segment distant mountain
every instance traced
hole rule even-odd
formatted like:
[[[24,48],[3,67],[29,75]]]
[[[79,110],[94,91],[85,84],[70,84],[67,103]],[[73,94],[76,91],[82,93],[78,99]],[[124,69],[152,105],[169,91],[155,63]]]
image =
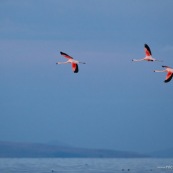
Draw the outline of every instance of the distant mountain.
[[[54,140],[50,141],[43,144],[53,145],[67,147],[72,147],[72,145],[62,142],[58,140]]]
[[[157,151],[150,153],[149,154],[153,157],[167,158],[173,158],[173,148],[170,148],[168,149]]]
[[[120,151],[111,150],[103,149],[93,149],[79,148],[63,146],[52,145],[35,143],[31,143],[13,142],[8,142],[0,141],[0,157],[27,157],[32,157],[37,158],[41,157],[66,158],[73,158],[71,157],[78,158],[76,157],[85,158],[133,158],[146,157],[146,155],[139,154],[134,152]]]

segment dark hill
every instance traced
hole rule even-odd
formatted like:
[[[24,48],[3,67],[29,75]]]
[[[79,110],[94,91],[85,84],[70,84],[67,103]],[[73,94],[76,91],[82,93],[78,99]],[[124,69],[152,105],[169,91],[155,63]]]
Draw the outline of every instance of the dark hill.
[[[120,151],[101,149],[92,149],[80,148],[70,147],[64,146],[66,147],[53,145],[35,143],[31,143],[11,142],[7,142],[1,141],[0,144],[0,157],[31,157],[36,158],[40,157],[67,158],[77,157],[86,158],[130,158],[143,157],[147,157],[144,155],[133,152]]]
[[[149,154],[153,157],[162,158],[173,158],[173,148],[171,148],[167,149],[158,151],[156,151]]]

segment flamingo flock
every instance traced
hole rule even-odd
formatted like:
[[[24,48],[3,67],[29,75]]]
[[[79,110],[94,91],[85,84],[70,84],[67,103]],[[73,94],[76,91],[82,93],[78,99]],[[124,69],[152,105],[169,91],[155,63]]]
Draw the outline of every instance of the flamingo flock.
[[[153,62],[154,61],[163,62],[160,60],[158,60],[152,57],[152,54],[150,48],[147,44],[144,44],[145,57],[141,59],[133,59],[131,60],[136,62],[141,61],[149,61]],[[170,81],[171,81],[171,80],[173,76],[173,68],[167,66],[163,66],[162,67],[166,69],[164,70],[154,70],[154,72],[167,72],[166,79],[163,81],[166,83]]]
[[[64,57],[68,59],[67,61],[63,62],[58,62],[55,64],[66,64],[71,63],[72,67],[72,71],[75,73],[78,73],[79,71],[78,63],[79,64],[86,64],[85,62],[81,62],[77,60],[73,59],[73,57],[72,57],[67,54],[63,52],[60,52],[60,54]],[[163,61],[159,60],[158,60],[152,57],[152,55],[150,47],[146,44],[144,44],[145,57],[140,59],[132,59],[133,62],[145,61],[152,62],[156,61],[161,62]],[[154,70],[154,72],[167,72],[166,78],[165,78],[164,82],[166,83],[170,82],[173,77],[173,68],[172,68],[168,66],[161,66],[166,69],[162,70]]]

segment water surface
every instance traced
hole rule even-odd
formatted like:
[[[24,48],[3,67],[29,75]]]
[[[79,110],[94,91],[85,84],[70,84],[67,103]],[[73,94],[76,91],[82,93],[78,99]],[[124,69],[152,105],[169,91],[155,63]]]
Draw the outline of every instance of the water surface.
[[[141,159],[143,158],[137,159],[113,159],[83,158],[37,158],[39,159],[33,158],[1,158],[0,161],[0,173],[120,173],[118,172],[125,173],[160,173],[173,173],[173,159],[153,159],[149,158],[148,160],[147,158]]]

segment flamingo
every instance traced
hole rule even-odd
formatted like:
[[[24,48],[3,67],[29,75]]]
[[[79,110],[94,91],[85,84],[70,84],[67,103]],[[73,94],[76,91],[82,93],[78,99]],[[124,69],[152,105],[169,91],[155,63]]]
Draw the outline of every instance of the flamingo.
[[[79,70],[78,65],[79,63],[83,64],[87,64],[85,62],[81,62],[73,59],[72,57],[67,54],[63,52],[60,52],[61,55],[68,59],[66,62],[58,62],[55,64],[64,64],[71,63],[72,65],[72,69],[74,73],[78,73]]]
[[[152,57],[152,55],[150,48],[147,44],[144,44],[144,51],[145,51],[145,54],[146,56],[144,58],[141,59],[132,59],[132,61],[138,62],[137,61],[142,61],[145,60],[145,61],[160,61],[155,59],[155,58]],[[160,62],[161,62],[161,61]]]
[[[167,72],[166,78],[164,82],[166,83],[170,81],[171,81],[171,80],[173,76],[173,68],[167,66],[163,66],[162,67],[166,69],[164,70],[154,70],[154,72]]]

